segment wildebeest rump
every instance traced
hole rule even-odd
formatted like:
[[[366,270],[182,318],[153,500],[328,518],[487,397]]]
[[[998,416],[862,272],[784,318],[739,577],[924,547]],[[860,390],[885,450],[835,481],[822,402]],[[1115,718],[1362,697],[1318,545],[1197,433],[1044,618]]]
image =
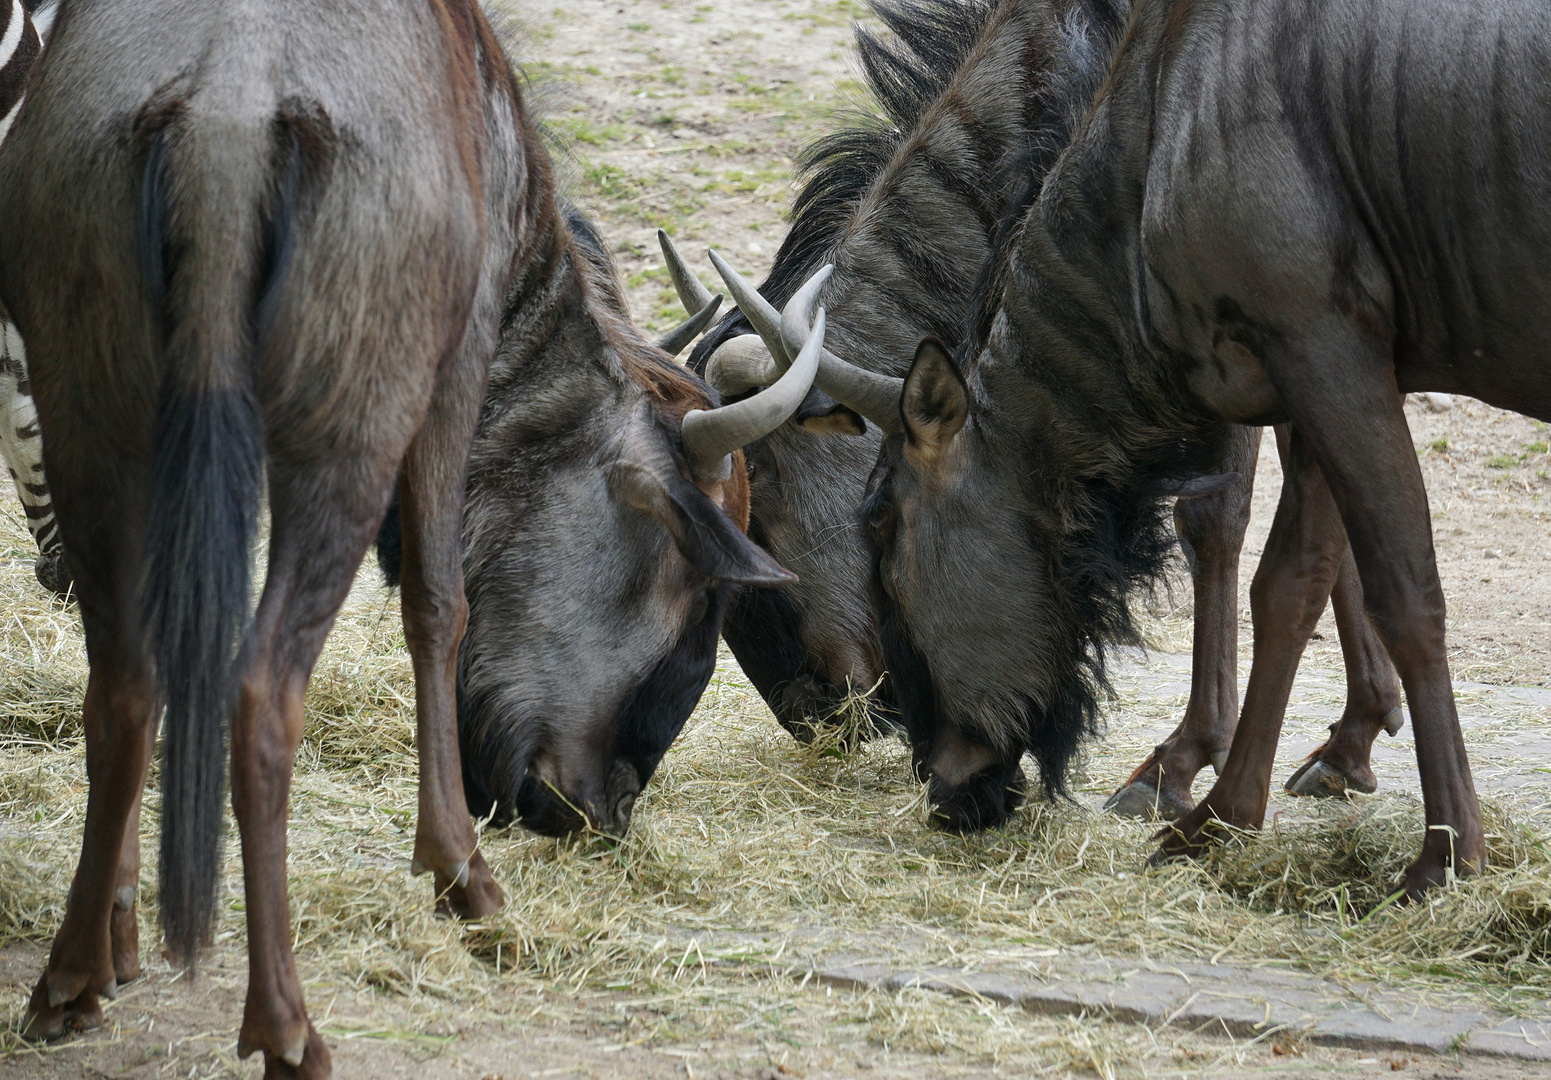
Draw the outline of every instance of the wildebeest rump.
[[[1419,470],[1399,396],[1414,389],[1464,393],[1541,418],[1551,413],[1545,329],[1551,175],[1536,167],[1551,148],[1551,118],[1540,90],[1551,49],[1551,14],[1529,2],[1477,5],[1319,0],[1241,5],[1140,0],[1084,120],[997,259],[980,321],[959,366],[930,341],[921,347],[897,404],[905,431],[884,445],[866,509],[878,559],[879,594],[905,671],[913,672],[934,730],[972,743],[945,785],[995,785],[1006,739],[1045,725],[1084,726],[1106,643],[1126,633],[1130,589],[1155,577],[1166,536],[1159,495],[1169,477],[1190,474],[1216,457],[1229,423],[1293,422],[1292,452],[1320,474],[1350,538],[1369,611],[1406,688],[1414,725],[1429,834],[1404,883],[1410,894],[1483,864],[1487,853],[1443,652],[1444,613]],[[1163,848],[1177,854],[1205,841],[1214,818],[1242,828],[1260,825],[1289,669],[1252,686],[1224,775]],[[822,368],[820,385],[833,395],[839,383]]]
[[[291,954],[285,884],[286,802],[308,675],[402,466],[406,547],[405,627],[416,671],[422,782],[414,859],[434,875],[440,901],[464,915],[491,912],[502,897],[478,853],[463,798],[454,729],[453,663],[464,617],[457,533],[468,444],[513,254],[548,193],[548,175],[525,157],[536,136],[523,119],[517,87],[476,7],[463,3],[406,4],[391,12],[343,1],[296,11],[265,3],[68,6],[0,158],[0,291],[28,343],[39,412],[51,436],[48,469],[87,635],[91,669],[84,711],[90,789],[83,851],[64,920],[29,1006],[29,1034],[49,1037],[101,1021],[99,997],[136,975],[137,810],[158,718],[165,706],[160,906],[171,955],[189,963],[209,932],[217,880],[228,712],[233,711],[233,801],[242,833],[251,974],[239,1052],[263,1051],[267,1075],[328,1076],[329,1051],[309,1025]],[[266,587],[250,621],[248,567],[267,481],[271,526]]]

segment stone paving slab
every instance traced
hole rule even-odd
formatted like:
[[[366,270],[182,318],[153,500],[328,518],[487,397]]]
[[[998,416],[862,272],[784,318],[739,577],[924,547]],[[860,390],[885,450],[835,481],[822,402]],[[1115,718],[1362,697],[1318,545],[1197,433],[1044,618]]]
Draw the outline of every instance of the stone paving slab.
[[[1510,1018],[1474,1007],[1448,1008],[1400,990],[1333,982],[1300,973],[1236,965],[1184,964],[1146,968],[1104,960],[1047,966],[1026,972],[961,972],[936,968],[905,970],[859,957],[818,968],[815,979],[829,985],[890,991],[915,987],[956,996],[988,999],[1046,1015],[1102,1015],[1109,1019],[1160,1026],[1173,1024],[1245,1039],[1281,1029],[1316,1043],[1375,1050],[1455,1051],[1551,1062],[1551,1021]]]

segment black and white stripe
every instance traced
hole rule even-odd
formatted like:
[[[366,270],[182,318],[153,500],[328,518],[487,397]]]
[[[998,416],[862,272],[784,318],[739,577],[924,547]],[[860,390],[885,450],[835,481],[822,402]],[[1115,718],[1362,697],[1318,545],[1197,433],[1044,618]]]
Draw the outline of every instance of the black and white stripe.
[[[57,522],[44,474],[42,441],[36,409],[30,393],[23,343],[15,327],[0,308],[0,456],[8,470],[39,551],[36,570],[40,583],[57,592],[67,591],[69,584]],[[21,106],[25,88],[57,9],[57,4],[30,5],[18,0],[0,0],[0,142],[4,138]]]

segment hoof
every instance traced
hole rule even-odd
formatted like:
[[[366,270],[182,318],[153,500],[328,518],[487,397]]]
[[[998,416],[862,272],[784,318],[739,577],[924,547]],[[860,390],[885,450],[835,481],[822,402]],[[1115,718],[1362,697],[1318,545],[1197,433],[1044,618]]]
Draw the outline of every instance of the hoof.
[[[1284,783],[1284,790],[1295,796],[1322,798],[1342,798],[1350,792],[1369,794],[1376,790],[1376,784],[1366,785],[1342,772],[1316,757],[1311,757]]]
[[[458,868],[459,872],[456,876],[439,871],[434,874],[437,913],[465,920],[476,920],[492,915],[504,906],[504,894],[484,860],[481,853],[476,850],[465,864]]]
[[[138,979],[141,974],[138,949],[138,924],[136,909],[132,905],[127,908],[115,907],[110,916],[110,936],[114,969],[117,982],[121,985]]]
[[[1144,820],[1175,820],[1190,812],[1194,807],[1193,802],[1184,802],[1166,792],[1161,792],[1147,780],[1137,780],[1123,786],[1110,796],[1103,806],[1104,811],[1123,817]]]
[[[47,554],[40,554],[35,561],[35,575],[40,584],[46,589],[60,596],[68,595],[72,582],[71,576],[62,550],[57,550]]]
[[[1206,804],[1200,804],[1194,810],[1157,832],[1153,837],[1160,845],[1147,861],[1148,866],[1155,867],[1188,858],[1197,858],[1220,846],[1234,834],[1242,831],[1221,818]]]
[[[96,990],[79,988],[90,981],[77,978],[66,978],[45,972],[30,997],[21,1037],[30,1041],[53,1041],[72,1033],[88,1031],[101,1026],[104,1021],[99,997],[106,996],[111,999],[116,995],[116,984],[110,979]]]

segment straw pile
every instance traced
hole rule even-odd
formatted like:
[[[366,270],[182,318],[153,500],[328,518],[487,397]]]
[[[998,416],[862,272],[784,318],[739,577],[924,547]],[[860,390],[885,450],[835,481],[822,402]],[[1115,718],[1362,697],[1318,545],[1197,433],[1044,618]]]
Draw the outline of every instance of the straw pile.
[[[540,1017],[562,993],[600,1001],[632,1037],[666,1039],[782,1029],[798,1012],[891,1046],[1092,1067],[1101,1073],[1151,1052],[1147,1032],[1031,1018],[1012,1010],[921,993],[825,995],[809,984],[815,957],[862,953],[907,965],[1012,966],[1042,957],[1083,954],[1270,961],[1351,978],[1432,982],[1445,995],[1465,980],[1506,1008],[1551,988],[1551,879],[1544,837],[1516,825],[1502,806],[1488,806],[1493,869],[1410,909],[1384,903],[1421,837],[1421,807],[1401,796],[1314,809],[1308,818],[1232,844],[1208,863],[1144,871],[1152,827],[1098,815],[1079,805],[1032,806],[1003,831],[963,839],[930,828],[922,790],[910,780],[908,751],[888,737],[847,750],[840,739],[800,747],[778,728],[733,663],[724,659],[702,704],[639,805],[629,837],[558,842],[513,829],[484,835],[484,853],[507,890],[508,908],[482,925],[464,926],[431,916],[428,878],[408,886],[415,800],[411,677],[394,602],[364,573],[314,678],[292,805],[291,900],[298,956],[312,977],[403,995]],[[30,552],[14,521],[0,538],[12,561],[0,570],[0,943],[48,939],[57,925],[78,845],[86,792],[78,715],[86,668],[76,613],[47,599],[30,579]],[[236,861],[229,859],[226,904],[217,940],[239,946],[244,936]],[[145,942],[154,940],[154,857],[141,888]],[[141,830],[153,845],[158,801],[150,791]],[[1126,755],[1089,762],[1090,773],[1126,767]]]

